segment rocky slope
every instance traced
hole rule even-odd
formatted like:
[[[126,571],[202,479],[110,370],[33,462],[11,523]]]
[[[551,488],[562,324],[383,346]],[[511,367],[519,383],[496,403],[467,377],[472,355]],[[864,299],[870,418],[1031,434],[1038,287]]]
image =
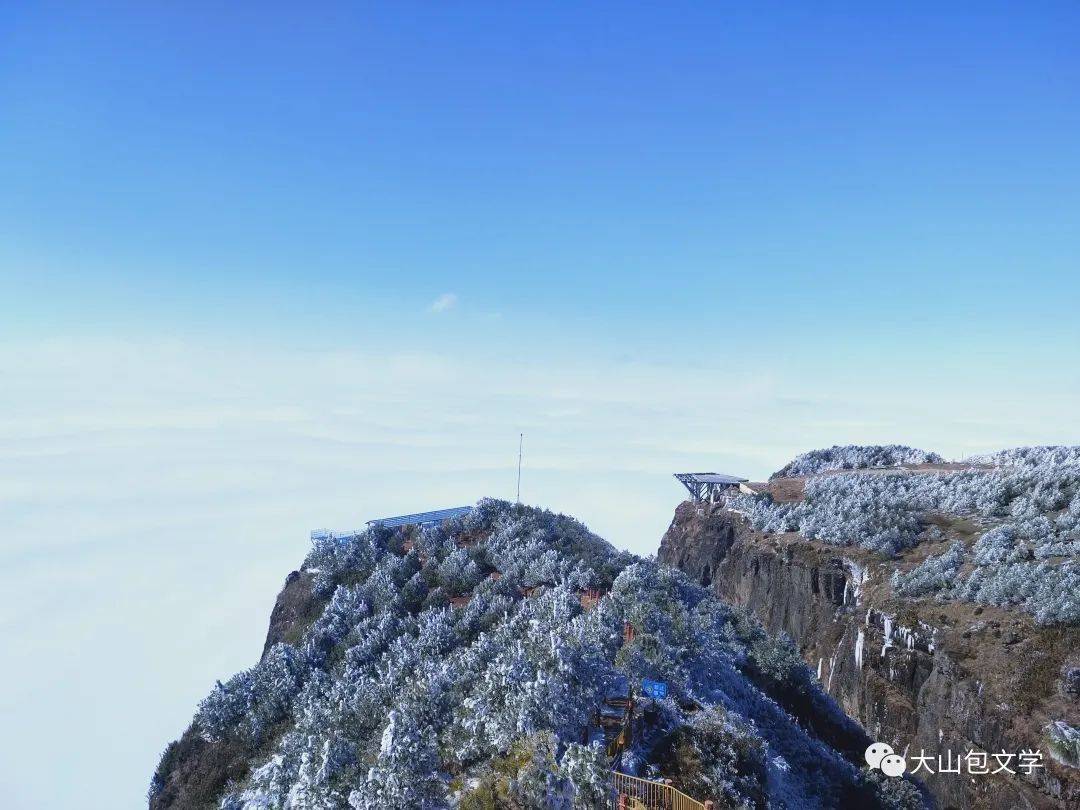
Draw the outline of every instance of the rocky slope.
[[[906,754],[910,770],[918,753],[933,754],[932,769],[938,771],[937,754],[1042,750],[1044,767],[1028,775],[948,773],[917,773],[941,808],[1066,808],[1080,805],[1080,771],[1051,757],[1046,725],[1055,721],[1074,728],[1080,719],[1076,680],[1080,680],[1080,629],[1070,622],[1037,622],[1030,610],[953,598],[966,591],[945,586],[950,576],[961,584],[972,563],[944,578],[938,590],[917,598],[898,596],[890,582],[893,571],[906,571],[959,542],[958,550],[972,548],[988,526],[982,518],[926,510],[918,515],[911,542],[891,552],[859,545],[856,538],[844,545],[808,537],[803,532],[754,529],[756,505],[744,498],[722,505],[682,503],[660,545],[659,560],[679,568],[727,602],[750,609],[770,631],[788,633],[828,694],[873,737]],[[758,486],[769,510],[805,501],[808,475],[839,475],[837,470],[811,468],[806,475],[776,478]],[[973,465],[942,465],[937,457],[911,467],[911,475],[952,475]],[[833,508],[845,509],[843,499],[832,501]],[[990,771],[999,766],[991,756]]]

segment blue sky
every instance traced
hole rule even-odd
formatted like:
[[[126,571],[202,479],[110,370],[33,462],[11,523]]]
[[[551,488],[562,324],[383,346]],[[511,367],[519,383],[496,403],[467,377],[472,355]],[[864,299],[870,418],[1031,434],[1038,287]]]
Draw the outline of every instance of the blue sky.
[[[517,433],[526,432],[525,499],[579,516],[617,545],[652,552],[679,498],[671,471],[707,468],[763,476],[803,449],[836,443],[902,441],[956,456],[1024,443],[1077,443],[1080,272],[1080,6],[1039,4],[583,4],[262,4],[242,10],[217,4],[38,4],[0,9],[0,584],[0,625],[16,666],[0,675],[0,708],[16,731],[0,739],[0,789],[15,807],[138,807],[157,756],[213,682],[256,660],[275,592],[305,552],[309,528],[352,526],[374,516],[512,494]]]

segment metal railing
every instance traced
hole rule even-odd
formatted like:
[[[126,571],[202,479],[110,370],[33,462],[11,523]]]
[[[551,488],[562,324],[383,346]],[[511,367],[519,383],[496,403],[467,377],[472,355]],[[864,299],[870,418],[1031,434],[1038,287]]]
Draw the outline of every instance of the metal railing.
[[[347,540],[358,536],[362,534],[364,530],[355,529],[353,530],[338,530],[316,529],[310,531],[310,538],[313,543],[320,540],[334,539],[339,540]]]
[[[664,783],[643,779],[613,771],[611,775],[609,810],[706,810],[706,805]]]

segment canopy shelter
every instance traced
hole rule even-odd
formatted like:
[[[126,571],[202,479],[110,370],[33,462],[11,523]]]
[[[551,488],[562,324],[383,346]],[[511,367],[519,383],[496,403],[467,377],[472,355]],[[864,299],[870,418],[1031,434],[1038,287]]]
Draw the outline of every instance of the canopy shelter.
[[[393,528],[410,525],[417,525],[421,526],[435,524],[454,518],[466,515],[474,508],[470,506],[465,506],[385,518],[368,521],[367,526],[379,525],[386,528]]]
[[[380,526],[388,528],[394,528],[411,525],[417,525],[421,526],[435,524],[467,514],[472,510],[473,506],[465,506],[433,511],[391,517],[367,521],[367,527]],[[347,540],[362,534],[362,530],[333,531],[326,529],[311,530],[311,538],[313,542],[328,539]]]
[[[686,487],[695,502],[713,501],[717,495],[726,495],[735,494],[739,489],[739,485],[747,483],[748,479],[726,474],[708,472],[704,473],[677,473],[673,476]]]

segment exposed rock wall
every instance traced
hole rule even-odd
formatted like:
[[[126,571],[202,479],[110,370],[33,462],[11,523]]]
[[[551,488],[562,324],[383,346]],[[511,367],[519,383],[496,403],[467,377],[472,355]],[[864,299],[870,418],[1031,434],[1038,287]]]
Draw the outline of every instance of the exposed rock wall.
[[[943,614],[940,627],[919,613],[877,609],[866,583],[885,577],[872,560],[848,550],[810,542],[795,535],[764,535],[752,529],[740,515],[720,508],[686,502],[679,507],[658,552],[661,561],[678,567],[728,601],[752,611],[772,632],[788,632],[831,696],[874,737],[907,754],[910,769],[914,755],[924,751],[936,757],[948,751],[961,755],[970,750],[993,752],[1045,748],[1038,729],[1018,707],[1002,704],[985,687],[1001,674],[972,668],[968,632]],[[971,776],[967,774],[919,774],[940,808],[1074,808],[1080,806],[1080,772],[1058,765],[1044,755],[1045,768],[1030,776]],[[1006,638],[997,645],[1014,643],[1014,655],[1023,657],[1025,645]]]
[[[228,783],[241,781],[249,772],[250,752],[228,742],[209,742],[203,739],[193,724],[187,728],[179,740],[169,744],[154,776],[161,788],[149,802],[149,810],[210,810],[217,807],[220,794]],[[325,598],[319,598],[312,591],[312,575],[308,572],[294,571],[288,575],[282,590],[278,595],[272,612],[263,654],[279,641],[294,641],[308,624],[318,616],[326,602]]]
[[[277,597],[270,619],[267,635],[262,653],[263,657],[278,642],[296,643],[305,628],[318,617],[327,601],[325,597],[321,598],[314,593],[312,587],[314,577],[310,572],[294,571],[287,576],[282,590]]]

